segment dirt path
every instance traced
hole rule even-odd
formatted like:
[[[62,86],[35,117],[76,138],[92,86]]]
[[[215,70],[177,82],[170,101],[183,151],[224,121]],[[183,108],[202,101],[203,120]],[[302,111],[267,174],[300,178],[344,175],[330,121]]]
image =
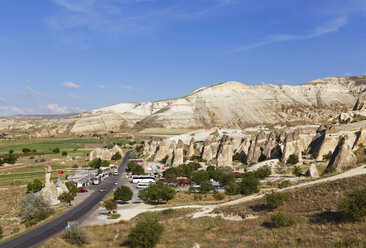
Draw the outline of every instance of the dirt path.
[[[229,206],[251,201],[257,199],[264,197],[265,193],[260,194],[252,195],[237,199],[232,201],[219,204],[211,205],[189,205],[172,207],[158,208],[144,203],[134,204],[130,204],[119,207],[117,211],[121,216],[120,218],[111,220],[112,219],[107,219],[105,214],[102,213],[106,211],[101,208],[94,212],[82,225],[102,225],[114,223],[118,222],[121,220],[129,220],[141,213],[151,211],[160,211],[168,208],[173,209],[181,209],[185,208],[198,209],[195,213],[188,215],[187,217],[195,218],[206,217],[215,217],[220,216],[225,219],[235,221],[241,221],[243,217],[231,215],[233,216],[220,214],[211,213],[217,208],[220,207]],[[318,179],[313,181],[301,183],[299,184],[282,189],[278,189],[277,191],[286,191],[297,188],[304,187],[317,184],[321,184],[327,182],[355,176],[360,175],[366,174],[366,166],[364,165],[334,176],[323,178]]]

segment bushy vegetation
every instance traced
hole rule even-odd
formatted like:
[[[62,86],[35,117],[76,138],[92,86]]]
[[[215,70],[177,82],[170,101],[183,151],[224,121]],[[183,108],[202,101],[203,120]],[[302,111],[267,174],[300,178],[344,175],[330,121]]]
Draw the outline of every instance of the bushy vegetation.
[[[138,157],[137,151],[136,150],[132,150],[129,154],[130,159],[137,159]]]
[[[33,183],[31,183],[31,182],[27,184],[27,193],[33,192],[37,192],[41,190],[43,187],[43,183],[38,179],[34,179]]]
[[[343,199],[339,205],[339,209],[345,216],[355,220],[359,220],[362,217],[366,216],[366,189],[361,190],[355,191],[349,194]]]
[[[66,203],[70,205],[71,207],[71,202],[74,200],[75,196],[75,194],[71,192],[64,192],[58,196],[58,200],[62,202],[62,203]]]
[[[111,159],[114,160],[120,160],[122,157],[120,153],[118,152],[114,154]]]
[[[159,241],[164,230],[164,225],[160,224],[157,217],[151,217],[153,216],[149,217],[139,221],[134,228],[132,228],[128,236],[128,241],[131,245],[133,247],[152,248],[156,246],[156,245]]]
[[[77,187],[76,187],[75,183],[71,182],[66,182],[65,184],[68,189],[70,193],[74,194],[76,197],[76,195],[78,191]]]
[[[145,173],[145,171],[143,167],[137,164],[135,163],[137,162],[132,161],[131,160],[128,164],[127,168],[131,171],[133,175],[144,175]]]
[[[198,163],[192,162],[188,164],[184,164],[177,166],[179,167],[171,167],[167,169],[163,172],[163,177],[169,180],[169,181],[173,181],[176,177],[186,177],[189,179],[193,178],[192,177],[197,171],[202,166]],[[197,178],[199,181],[199,176]],[[203,173],[199,174],[202,175],[203,175]]]
[[[293,174],[298,177],[302,176],[302,170],[300,166],[294,166],[293,170],[292,171]]]
[[[88,166],[92,168],[98,169],[102,167],[107,167],[111,164],[106,160],[102,160],[99,158],[98,158],[94,159],[94,160],[90,162]]]
[[[269,208],[274,209],[284,204],[288,199],[288,195],[285,193],[272,191],[271,193],[267,193],[265,196],[266,206]]]
[[[84,245],[89,243],[89,239],[87,233],[84,228],[79,226],[75,224],[71,224],[70,227],[65,230],[62,236],[63,239],[70,244],[80,246]]]
[[[167,161],[169,157],[167,154],[160,162],[160,163],[165,164]]]
[[[291,154],[288,159],[287,162],[289,164],[294,164],[292,165],[299,163],[299,158],[297,154]]]
[[[160,182],[159,182],[155,184],[151,184],[148,188],[144,189],[139,192],[139,197],[146,200],[153,202],[158,202],[159,204],[161,200],[167,202],[175,197],[176,192],[174,188],[168,185],[166,185]]]
[[[285,188],[291,186],[291,181],[289,180],[283,180],[282,182],[278,184],[278,188],[280,189]]]
[[[103,207],[107,209],[109,213],[116,210],[117,208],[117,204],[116,200],[112,199],[111,197],[110,199],[104,200],[103,203]]]
[[[242,178],[242,182],[239,183],[240,191],[241,194],[244,195],[249,195],[254,193],[258,193],[260,189],[260,182],[258,178],[257,178],[252,174],[247,174],[249,175],[244,175]]]
[[[1,225],[0,227],[0,239],[4,238],[3,237],[3,229]]]
[[[291,215],[281,212],[277,212],[279,213],[276,213],[270,217],[270,222],[268,223],[270,227],[275,228],[286,227],[291,226],[295,224],[295,220]]]
[[[131,200],[133,196],[133,193],[131,189],[127,186],[120,186],[122,187],[118,187],[114,193],[114,200],[118,200],[126,202]]]
[[[46,219],[53,212],[48,202],[44,200],[42,196],[31,193],[28,193],[30,194],[26,194],[20,201],[19,204],[22,211],[21,216],[22,219],[26,224],[28,226],[36,224],[38,221]]]

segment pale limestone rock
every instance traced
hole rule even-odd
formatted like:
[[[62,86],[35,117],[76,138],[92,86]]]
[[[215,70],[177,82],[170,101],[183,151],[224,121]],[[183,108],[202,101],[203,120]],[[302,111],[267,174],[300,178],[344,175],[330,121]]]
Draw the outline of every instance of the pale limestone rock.
[[[318,151],[318,155],[317,159],[320,160],[322,160],[324,155],[326,155],[333,152],[337,146],[339,141],[339,134],[336,129],[332,126],[328,128],[322,136],[323,141],[322,141]]]
[[[165,158],[165,156],[167,156],[169,152],[168,148],[165,143],[164,141],[160,141],[158,145],[157,151],[155,155],[154,160],[156,162],[158,162]]]
[[[265,144],[267,140],[267,136],[263,130],[261,131],[260,131],[255,140],[255,142],[252,142],[249,148],[248,155],[247,163],[249,164],[258,162],[258,161],[263,159],[264,158],[264,154],[263,153]]]
[[[111,158],[115,154],[108,149],[102,148],[95,148],[89,155],[89,160],[91,161],[97,158],[99,158],[103,160],[111,160]]]
[[[112,156],[118,152],[119,152],[119,153],[122,157],[124,155],[122,149],[117,145],[115,145],[110,151],[114,154]]]
[[[362,97],[359,97],[357,100],[356,104],[354,106],[353,110],[357,111],[360,110],[364,109],[366,108],[365,101]]]
[[[314,178],[319,177],[319,173],[317,168],[315,164],[311,164],[308,170],[306,171],[305,176]]]
[[[200,245],[198,243],[194,243],[192,247],[193,248],[200,248]]]
[[[210,143],[211,149],[212,150],[211,153],[212,153],[211,158],[212,159],[217,157],[218,150],[219,146],[219,143],[217,139],[217,136],[214,136],[211,141],[211,145]]]
[[[184,163],[184,144],[182,140],[180,138],[179,140],[176,147],[174,151],[174,155],[172,163],[173,166],[177,166]]]
[[[142,153],[144,157],[149,151],[151,140],[149,141],[145,140],[144,143],[143,152]]]
[[[351,122],[353,119],[353,114],[351,113],[342,113],[338,116],[338,120],[341,122]]]
[[[332,156],[327,168],[332,168],[337,172],[343,172],[347,170],[348,169],[355,167],[357,164],[357,158],[350,146],[348,140],[347,142],[348,137],[347,135],[339,137],[339,142]]]
[[[51,166],[47,165],[44,166],[45,178],[45,184],[40,193],[44,199],[50,203],[52,205],[56,205],[61,202],[58,200],[58,196],[64,192],[68,192],[68,190],[66,186],[63,182],[59,182],[58,187],[51,181],[51,174],[52,170]]]
[[[168,154],[168,158],[166,162],[166,165],[170,165],[168,166],[172,165],[174,155],[174,151],[176,147],[176,142],[177,141],[173,140],[170,145],[169,147]]]
[[[217,166],[219,167],[224,166],[228,166],[232,167],[232,156],[234,155],[233,152],[233,147],[230,140],[224,139],[224,141],[220,143],[219,151],[217,157]]]
[[[194,151],[195,147],[195,139],[192,137],[190,141],[189,147],[187,153],[187,157],[190,158],[195,154],[195,149]]]
[[[210,140],[206,140],[204,143],[204,144],[201,157],[202,157],[202,159],[207,161],[211,161],[213,157],[212,152],[211,142]]]
[[[361,146],[365,146],[366,144],[366,127],[362,127],[364,128],[361,128],[359,132],[357,132],[356,136],[357,136],[356,140],[353,146],[353,150],[355,151],[356,150]]]
[[[284,144],[283,152],[281,160],[282,162],[286,163],[290,155],[295,154],[298,156],[300,162],[302,158],[302,150],[300,146],[299,133],[300,132],[295,130],[293,133],[291,133],[287,134]]]

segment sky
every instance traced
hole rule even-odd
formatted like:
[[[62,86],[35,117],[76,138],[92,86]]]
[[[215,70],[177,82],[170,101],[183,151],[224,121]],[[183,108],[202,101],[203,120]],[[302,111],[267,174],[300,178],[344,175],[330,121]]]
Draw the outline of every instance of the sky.
[[[318,78],[334,76],[366,75],[366,0],[156,0],[0,0],[0,115],[29,114],[60,114],[80,112],[125,102],[142,102],[181,97],[201,87],[228,81],[238,81],[250,85],[267,83],[296,85]]]

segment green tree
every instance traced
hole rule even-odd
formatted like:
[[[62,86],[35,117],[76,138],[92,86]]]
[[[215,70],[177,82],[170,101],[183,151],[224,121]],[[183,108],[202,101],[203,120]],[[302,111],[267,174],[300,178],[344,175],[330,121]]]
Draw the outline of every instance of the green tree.
[[[293,164],[293,165],[298,163],[299,162],[299,158],[297,154],[291,154],[288,159],[287,162],[289,164]]]
[[[64,151],[62,152],[62,156],[67,156],[68,154],[68,152]]]
[[[158,217],[149,217],[147,218],[139,221],[134,228],[132,228],[128,236],[128,240],[131,244],[133,247],[152,248],[156,246],[156,245],[159,241],[164,230],[164,225],[160,224],[157,218]]]
[[[76,197],[76,195],[78,191],[77,187],[76,187],[75,183],[71,182],[66,182],[65,184],[68,189],[70,193],[74,194]]]
[[[114,154],[111,159],[114,160],[120,160],[122,157],[120,153],[118,152]]]
[[[33,183],[28,183],[27,186],[27,192],[36,192],[40,191],[43,187],[43,183],[38,179],[34,179]]]
[[[366,216],[366,189],[355,191],[353,192],[348,194],[340,203],[338,207],[339,209],[345,216],[355,220],[357,220],[364,216]]]
[[[22,151],[24,154],[27,154],[31,152],[31,149],[27,148],[23,148]]]
[[[236,183],[229,183],[225,188],[225,193],[228,195],[235,195],[240,193],[240,186]]]
[[[195,183],[201,184],[206,181],[208,181],[210,177],[207,171],[206,171],[200,170],[202,171],[199,171],[192,173],[192,178],[191,176],[192,181],[197,182]]]
[[[15,164],[17,160],[17,156],[16,155],[12,153],[13,154],[5,154],[2,160],[3,163],[14,164]]]
[[[109,213],[117,209],[117,204],[116,200],[112,199],[106,199],[108,200],[104,200],[103,204],[103,208],[104,206],[108,211]]]
[[[128,169],[131,170],[132,174],[135,175],[141,175],[145,174],[145,171],[143,167],[137,164],[133,161],[132,161],[128,163]]]
[[[249,195],[254,193],[258,193],[259,191],[260,182],[258,178],[257,178],[252,175],[247,175],[249,176],[244,176],[241,183],[239,183],[240,189],[240,193],[243,195]]]
[[[200,193],[207,193],[213,190],[214,190],[214,189],[213,185],[209,182],[207,181],[203,181],[200,185],[200,189],[199,187]]]
[[[28,222],[35,218],[39,212],[43,210],[47,210],[50,214],[50,206],[49,202],[45,201],[42,196],[34,194],[35,193],[29,193],[22,197],[19,203],[20,208],[22,212],[21,214],[21,218],[22,218],[24,222]]]
[[[75,196],[73,193],[69,192],[63,192],[60,196],[59,194],[58,200],[62,201],[61,202],[69,204],[71,207],[71,202],[74,200]]]
[[[272,191],[271,193],[267,193],[265,196],[266,205],[270,208],[274,209],[284,204],[288,199],[288,195],[285,193]]]
[[[118,200],[126,202],[131,200],[133,196],[133,193],[131,189],[127,186],[120,186],[122,187],[118,187],[116,191],[114,193],[114,200]]]
[[[56,154],[60,153],[60,148],[55,148],[51,151]]]
[[[168,181],[172,181],[177,177],[179,176],[179,172],[177,168],[175,167],[171,167],[169,168],[164,171],[163,172],[163,177],[167,179]]]
[[[3,237],[3,229],[1,225],[0,227],[0,239],[4,238]]]
[[[159,204],[160,202],[161,201],[165,201],[167,202],[175,197],[176,192],[175,191],[171,186],[159,182],[155,184],[151,184],[148,188],[144,189],[139,192],[139,197],[146,200],[154,202],[156,200]]]

